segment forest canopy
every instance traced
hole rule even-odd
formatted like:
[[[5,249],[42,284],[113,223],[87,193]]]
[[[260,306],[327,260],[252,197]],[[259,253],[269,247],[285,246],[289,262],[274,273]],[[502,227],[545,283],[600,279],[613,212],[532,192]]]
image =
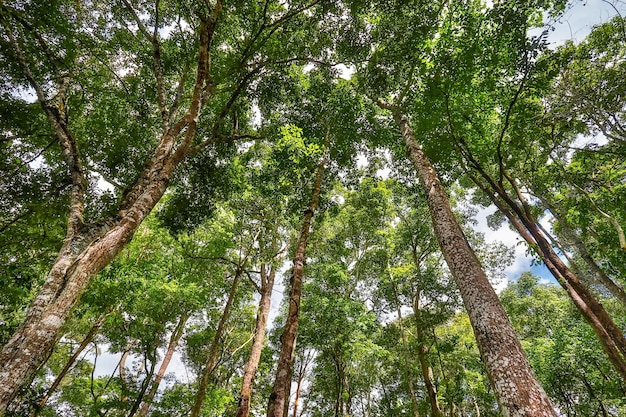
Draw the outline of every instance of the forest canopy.
[[[626,414],[626,35],[625,3],[605,1],[611,16],[593,26],[585,38],[554,43],[550,34],[577,9],[594,8],[575,1],[457,0],[434,2],[420,0],[166,1],[5,0],[0,9],[0,416],[238,416],[299,417],[622,416]],[[541,277],[528,270],[504,274],[521,250],[544,270]],[[517,248],[486,238],[478,219],[488,211],[487,225],[502,235],[516,235]]]

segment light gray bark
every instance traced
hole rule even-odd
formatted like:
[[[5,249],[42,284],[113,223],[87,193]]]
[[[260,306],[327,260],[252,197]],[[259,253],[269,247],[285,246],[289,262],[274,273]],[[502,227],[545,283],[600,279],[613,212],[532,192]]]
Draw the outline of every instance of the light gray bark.
[[[534,375],[515,333],[497,296],[489,282],[476,255],[469,245],[452,211],[446,194],[433,166],[423,152],[415,137],[407,118],[394,108],[394,118],[399,127],[411,161],[416,170],[426,195],[436,235],[445,258],[460,292],[471,322],[480,352],[503,415],[510,417],[555,417],[556,414],[550,401]]]

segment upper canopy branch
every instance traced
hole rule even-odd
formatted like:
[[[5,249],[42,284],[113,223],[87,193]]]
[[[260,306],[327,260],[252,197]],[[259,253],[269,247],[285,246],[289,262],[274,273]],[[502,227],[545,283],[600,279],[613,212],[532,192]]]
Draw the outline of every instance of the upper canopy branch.
[[[165,85],[163,73],[163,68],[161,54],[161,48],[158,31],[159,25],[159,0],[155,0],[154,15],[155,20],[153,33],[150,33],[131,4],[126,0],[122,0],[126,8],[131,14],[139,30],[152,45],[154,68],[153,66],[157,90],[157,99],[162,121],[163,130],[166,131],[170,121],[170,117],[165,98]]]
[[[67,125],[65,106],[65,95],[69,85],[69,77],[62,77],[56,97],[56,103],[51,103],[47,98],[42,86],[32,72],[25,56],[7,21],[2,18],[2,24],[6,31],[11,46],[24,75],[36,93],[39,102],[50,124],[61,147],[63,160],[69,170],[72,186],[68,226],[66,238],[68,243],[79,231],[83,225],[84,202],[87,185],[78,146]]]

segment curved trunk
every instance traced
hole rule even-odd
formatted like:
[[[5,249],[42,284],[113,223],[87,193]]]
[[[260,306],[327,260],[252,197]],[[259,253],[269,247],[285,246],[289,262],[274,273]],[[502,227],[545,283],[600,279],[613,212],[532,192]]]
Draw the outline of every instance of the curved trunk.
[[[545,198],[539,196],[540,200],[550,211],[559,222],[566,240],[572,244],[593,275],[596,281],[603,285],[606,289],[622,303],[626,306],[626,291],[622,288],[606,274],[593,258],[589,252],[585,243],[575,231],[570,226],[567,221],[558,209]]]
[[[412,163],[413,163],[425,192],[437,238],[447,263],[458,287],[471,322],[477,343],[491,383],[503,414],[512,417],[552,417],[557,416],[549,399],[536,379],[508,318],[485,274],[478,259],[468,243],[452,211],[446,194],[438,178],[434,168],[421,149],[407,120],[398,110],[394,109],[394,118],[399,127]]]
[[[290,281],[289,310],[281,338],[281,349],[275,378],[271,395],[269,397],[267,412],[267,417],[283,417],[286,403],[288,399],[288,394],[291,383],[291,370],[299,321],[300,303],[302,291],[302,281],[306,257],[305,252],[311,227],[311,222],[314,214],[317,209],[321,190],[321,181],[327,158],[326,154],[320,161],[316,169],[314,185],[311,201],[309,207],[305,212],[293,262],[292,274]],[[327,132],[326,139],[327,144],[329,135]]]
[[[129,242],[140,225],[164,194],[174,170],[187,154],[195,136],[210,69],[209,51],[218,18],[221,12],[221,0],[217,0],[208,17],[201,18],[199,37],[196,79],[188,110],[181,119],[164,130],[157,147],[136,181],[125,193],[116,215],[95,225],[88,226],[83,223],[85,184],[80,152],[60,109],[47,101],[42,88],[35,79],[15,39],[11,36],[10,43],[13,47],[26,78],[37,93],[39,101],[48,118],[62,149],[62,153],[72,180],[72,189],[66,238],[41,290],[32,303],[24,321],[0,352],[0,415],[2,415],[23,384],[31,380],[36,371],[50,354],[60,335],[60,330],[87,287],[91,279],[115,258],[125,245]],[[65,90],[69,82],[64,78],[61,91]]]
[[[261,289],[262,291],[259,303],[259,311],[257,317],[253,343],[250,355],[245,367],[237,412],[236,417],[248,417],[250,412],[251,397],[255,374],[257,370],[261,355],[265,337],[267,318],[270,310],[271,298],[275,276],[275,269],[273,266],[266,278],[265,266],[261,265]]]

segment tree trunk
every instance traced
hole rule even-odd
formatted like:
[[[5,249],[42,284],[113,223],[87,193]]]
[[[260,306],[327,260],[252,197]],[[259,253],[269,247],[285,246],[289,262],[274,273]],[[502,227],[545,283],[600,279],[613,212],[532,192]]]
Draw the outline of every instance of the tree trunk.
[[[45,395],[38,404],[33,416],[37,416],[41,408],[46,404],[50,397],[59,386],[66,375],[70,370],[80,355],[91,342],[110,313],[105,313],[95,322],[83,340],[68,360],[64,367],[55,379],[53,383],[47,391]]]
[[[510,417],[522,417],[557,416],[549,399],[535,377],[515,333],[497,296],[489,282],[475,254],[469,245],[452,211],[446,194],[438,178],[434,168],[421,149],[407,120],[397,109],[393,109],[394,118],[399,127],[412,163],[416,170],[427,197],[430,212],[438,241],[451,272],[459,289],[467,312],[469,316],[483,361],[503,414]]]
[[[566,219],[561,214],[560,210],[552,204],[546,199],[540,196],[540,200],[550,211],[558,221],[562,229],[565,239],[571,243],[594,276],[595,280],[601,284],[626,307],[626,291],[610,278],[595,261],[587,249],[587,246],[577,233],[570,227]]]
[[[406,369],[406,374],[413,415],[415,417],[420,417],[419,413],[417,397],[414,388],[412,366],[409,357],[409,353],[403,321],[402,313],[395,280],[392,275],[389,265],[388,266],[389,274],[392,281],[394,292],[397,313],[398,315],[398,322],[401,335],[401,339],[403,351],[403,357]]]
[[[36,92],[40,103],[62,148],[62,155],[70,174],[72,187],[66,238],[41,290],[32,303],[24,321],[0,352],[0,415],[1,417],[21,386],[31,380],[36,371],[50,354],[60,335],[60,330],[94,276],[112,261],[133,236],[140,225],[164,194],[173,172],[189,151],[194,138],[209,76],[209,49],[221,10],[221,0],[217,0],[208,17],[201,18],[196,78],[188,110],[178,122],[165,128],[158,145],[134,184],[128,188],[115,215],[96,224],[86,226],[83,217],[86,182],[78,146],[70,131],[61,108],[46,99],[43,89],[35,79],[16,41],[10,40],[24,74]]]
[[[138,409],[144,397],[150,381],[153,377],[156,365],[156,348],[152,355],[150,369],[147,373],[145,378],[141,385],[139,393],[132,406],[127,416],[128,417],[134,416]],[[147,352],[144,358],[144,369],[147,359]]]
[[[178,344],[184,332],[184,328],[189,316],[189,315],[185,313],[180,317],[179,321],[170,338],[167,349],[162,362],[151,385],[150,389],[144,399],[140,409],[139,408],[138,416],[143,417],[147,416],[148,411],[150,407],[171,360]]]
[[[219,353],[220,341],[233,304],[239,283],[244,272],[240,265],[236,271],[228,296],[227,302],[224,308],[208,353],[207,359],[198,388],[194,404],[189,417],[199,417],[201,408],[205,398],[210,378],[217,366],[219,358]]]
[[[259,307],[251,352],[244,371],[242,385],[236,417],[248,417],[250,412],[252,390],[255,376],[257,370],[261,355],[265,337],[267,318],[270,310],[271,298],[275,276],[275,268],[271,267],[269,274],[266,274],[266,268],[264,264],[261,267],[261,298],[259,302]]]
[[[503,188],[491,181],[489,189],[484,183],[473,177],[474,182],[487,194],[494,203],[505,215],[520,234],[530,246],[535,248],[548,269],[559,283],[566,291],[579,311],[590,325],[597,336],[603,349],[616,369],[624,380],[626,380],[626,341],[621,331],[612,320],[604,308],[556,254],[538,226],[536,220],[530,216],[530,210],[519,207],[510,197]],[[475,165],[480,174],[489,182],[490,178],[479,166]]]
[[[343,415],[344,404],[343,403],[343,396],[345,376],[343,364],[339,355],[342,354],[334,349],[333,356],[333,360],[335,365],[336,371],[335,373],[337,385],[335,404],[335,410],[334,417],[342,417]]]
[[[438,401],[437,394],[437,388],[434,379],[433,372],[428,360],[427,355],[428,350],[422,328],[421,313],[419,303],[419,291],[414,300],[413,307],[414,315],[416,322],[416,329],[418,345],[418,357],[420,364],[420,366],[431,405],[432,417],[442,417],[443,414]]]
[[[293,411],[293,417],[297,417],[298,410],[302,384],[309,362],[310,354],[308,354],[305,358],[303,353],[302,362],[298,372],[296,387],[296,391],[295,395]]]
[[[281,349],[275,378],[271,395],[269,397],[267,413],[267,417],[283,417],[286,402],[288,401],[287,394],[291,384],[291,371],[299,321],[300,305],[302,290],[302,281],[306,257],[305,253],[313,216],[318,207],[322,177],[327,158],[326,154],[318,164],[315,174],[315,178],[311,201],[309,207],[305,212],[293,262],[292,274],[290,281],[290,289],[288,314],[281,338]],[[327,144],[329,134],[327,132],[326,137]]]

